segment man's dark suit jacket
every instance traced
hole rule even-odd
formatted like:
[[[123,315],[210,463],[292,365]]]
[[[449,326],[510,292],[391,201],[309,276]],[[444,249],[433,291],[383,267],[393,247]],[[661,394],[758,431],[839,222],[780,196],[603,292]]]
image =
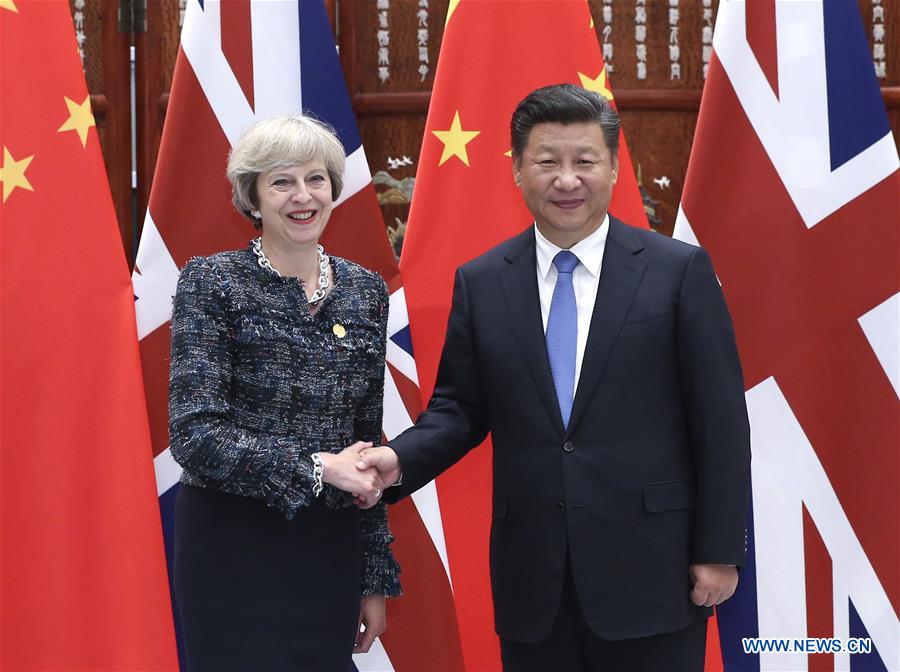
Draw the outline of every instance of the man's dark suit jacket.
[[[558,608],[568,552],[578,596],[586,620],[598,637],[616,640],[679,630],[712,612],[691,603],[690,563],[743,564],[745,549],[745,521],[749,484],[749,429],[741,371],[730,317],[706,251],[649,231],[635,229],[611,217],[597,296],[568,430],[563,426],[547,357],[537,285],[535,239],[532,227],[458,269],[445,342],[432,401],[413,427],[389,443],[402,463],[403,483],[385,493],[388,502],[412,493],[458,460],[493,432],[493,509],[490,562],[497,634],[515,641],[540,641],[549,633]]]

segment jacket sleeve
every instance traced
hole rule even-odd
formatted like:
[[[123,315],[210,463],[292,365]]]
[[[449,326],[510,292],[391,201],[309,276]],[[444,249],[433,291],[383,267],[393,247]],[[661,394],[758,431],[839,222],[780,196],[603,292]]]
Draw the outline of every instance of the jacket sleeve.
[[[400,570],[389,545],[395,540],[389,530],[386,507],[382,502],[374,507],[361,512],[361,526],[363,549],[362,595],[399,596],[402,590],[398,578]],[[382,444],[382,431],[387,323],[389,308],[389,297],[384,281],[380,280],[377,314],[380,334],[380,350],[372,367],[367,391],[357,410],[354,435],[357,440],[370,441],[375,445]]]
[[[743,379],[732,322],[720,287],[707,252],[698,247],[688,258],[680,290],[677,324],[677,342],[679,363],[693,463],[695,484],[694,531],[691,562],[742,565],[745,557],[745,529],[749,490],[750,456],[750,433]]]
[[[472,323],[469,291],[464,273],[461,269],[456,272],[451,309],[434,391],[427,408],[413,426],[389,443],[398,455],[402,470],[402,485],[390,488],[387,493],[387,501],[391,502],[414,492],[451,466],[484,440],[489,430],[487,405],[479,372]]]
[[[228,490],[260,498],[292,518],[300,506],[307,506],[312,498],[313,466],[308,454],[317,450],[316,446],[303,445],[302,439],[248,431],[234,425],[229,414],[232,385],[233,336],[230,328],[228,286],[209,259],[197,257],[188,263],[180,276],[173,305],[169,408],[170,449],[175,460],[187,471],[211,482],[229,486]]]
[[[387,508],[383,502],[379,502],[376,506],[361,512],[361,531],[363,540],[362,595],[381,595],[392,597],[401,595],[401,585],[399,581],[400,568],[394,557],[390,545],[395,540],[388,527]]]

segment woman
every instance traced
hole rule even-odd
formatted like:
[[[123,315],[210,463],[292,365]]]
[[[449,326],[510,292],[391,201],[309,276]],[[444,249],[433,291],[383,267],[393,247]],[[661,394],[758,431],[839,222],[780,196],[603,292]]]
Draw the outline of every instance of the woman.
[[[175,592],[181,616],[189,672],[201,670],[350,670],[352,653],[366,651],[386,624],[384,598],[401,592],[383,503],[361,512],[353,503],[374,504],[381,494],[377,473],[356,468],[358,450],[380,441],[388,293],[381,277],[344,259],[328,256],[318,243],[343,185],[344,149],[328,127],[308,117],[277,116],[255,124],[234,146],[227,167],[235,207],[263,231],[246,249],[191,259],[181,274],[174,302],[169,412],[171,453],[184,470],[176,507]]]

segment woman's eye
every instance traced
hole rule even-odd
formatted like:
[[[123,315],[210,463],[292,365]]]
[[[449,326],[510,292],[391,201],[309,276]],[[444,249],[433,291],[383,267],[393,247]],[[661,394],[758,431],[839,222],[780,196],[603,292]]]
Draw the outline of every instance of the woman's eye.
[[[325,177],[322,175],[314,175],[310,177],[308,181],[313,184],[319,185],[325,182]]]
[[[272,185],[277,188],[283,188],[289,186],[289,180],[283,178],[280,178],[273,180]]]

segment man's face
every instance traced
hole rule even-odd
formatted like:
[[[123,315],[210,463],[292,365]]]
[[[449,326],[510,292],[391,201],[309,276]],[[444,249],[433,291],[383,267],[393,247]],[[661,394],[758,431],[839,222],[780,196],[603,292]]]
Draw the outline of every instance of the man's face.
[[[617,177],[618,163],[606,146],[600,125],[594,122],[573,123],[565,125],[556,122],[536,124],[530,132],[525,148],[514,164],[515,179],[541,233],[550,241],[563,248],[569,248],[597,229],[605,217]]]

